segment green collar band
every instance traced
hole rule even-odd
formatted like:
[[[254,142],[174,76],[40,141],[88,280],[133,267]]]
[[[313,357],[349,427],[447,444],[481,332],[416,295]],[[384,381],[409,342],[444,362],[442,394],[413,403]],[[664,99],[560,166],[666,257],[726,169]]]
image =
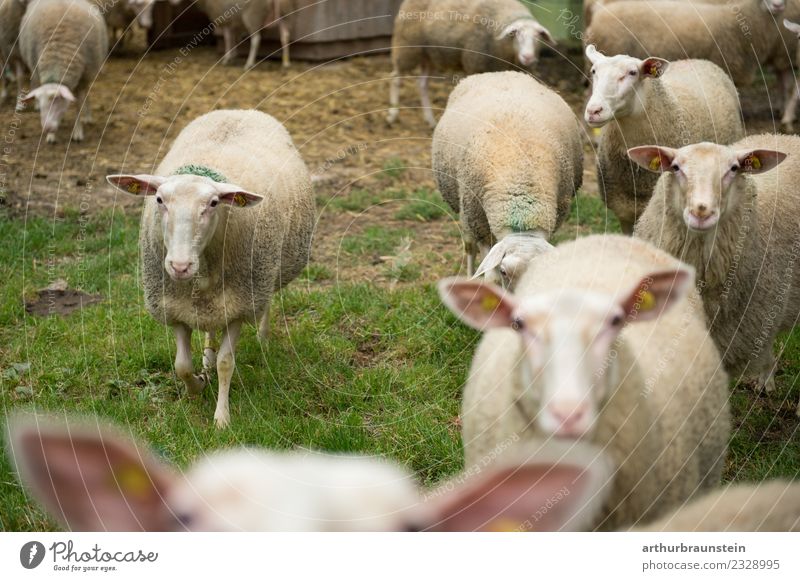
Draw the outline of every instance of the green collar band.
[[[175,171],[173,175],[195,175],[209,178],[215,182],[226,183],[227,179],[220,173],[206,166],[193,164],[192,164],[182,166]]]

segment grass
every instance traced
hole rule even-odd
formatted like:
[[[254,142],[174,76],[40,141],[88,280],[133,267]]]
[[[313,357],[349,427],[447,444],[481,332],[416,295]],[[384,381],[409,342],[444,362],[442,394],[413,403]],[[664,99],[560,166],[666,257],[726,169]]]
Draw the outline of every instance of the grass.
[[[407,256],[413,233],[405,228],[370,226],[342,240],[342,250],[357,257],[391,256],[375,268],[397,284],[359,283],[313,284],[334,279],[330,264],[314,263],[273,302],[272,337],[265,347],[257,342],[254,328],[246,327],[237,355],[237,368],[231,398],[232,428],[221,433],[211,427],[216,394],[208,389],[198,400],[189,400],[172,370],[174,343],[171,333],[145,313],[137,275],[138,215],[102,213],[87,218],[70,212],[56,222],[36,217],[25,222],[0,216],[0,274],[6,289],[0,296],[0,401],[5,411],[18,410],[95,414],[121,425],[156,449],[166,460],[183,467],[208,450],[244,444],[278,448],[302,447],[383,455],[403,463],[429,485],[455,473],[463,466],[458,424],[460,392],[479,334],[458,323],[440,304],[430,276]],[[797,380],[800,369],[800,334],[786,336],[776,394],[756,395],[742,385],[733,388],[732,402],[736,421],[726,478],[752,480],[800,474],[800,446],[793,409],[798,397]],[[0,459],[0,530],[50,530],[58,527],[25,497],[4,454]],[[104,302],[68,316],[41,318],[27,314],[22,303],[59,277],[73,288],[104,295]],[[580,196],[556,239],[563,240],[594,231],[618,231],[618,225],[599,200]],[[396,192],[404,220],[436,220],[429,208],[442,205],[437,193]],[[453,235],[453,273],[458,268],[460,241]],[[195,336],[195,364],[199,364],[200,336]],[[433,226],[447,232],[453,230],[444,220]],[[359,205],[370,198],[365,191]]]

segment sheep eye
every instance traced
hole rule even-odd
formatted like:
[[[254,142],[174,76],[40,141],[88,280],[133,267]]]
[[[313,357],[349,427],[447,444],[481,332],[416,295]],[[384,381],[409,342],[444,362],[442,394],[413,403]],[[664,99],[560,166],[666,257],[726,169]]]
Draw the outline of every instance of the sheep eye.
[[[524,327],[524,323],[522,319],[518,317],[516,317],[511,321],[511,326],[513,330],[518,331],[522,330]]]
[[[736,172],[740,169],[740,166],[737,164],[735,164],[731,166],[730,171],[735,173]]]
[[[507,270],[505,267],[501,266],[499,269],[500,273],[503,277],[507,277],[508,275]]]
[[[621,325],[623,321],[623,319],[622,315],[617,315],[612,318],[611,322],[611,326],[613,327],[617,327]]]
[[[590,72],[591,72],[591,75],[596,75],[596,69],[594,68],[592,68]]]
[[[635,77],[637,75],[637,71],[636,70],[632,70],[628,72],[629,76]]]
[[[215,198],[216,199],[212,199],[210,203],[210,207],[212,207],[212,208],[217,206],[219,201]]]
[[[670,167],[671,171],[676,172],[680,171],[680,167],[676,164],[673,163]]]
[[[156,200],[158,204],[163,204],[163,199],[159,196],[158,197],[157,195]]]

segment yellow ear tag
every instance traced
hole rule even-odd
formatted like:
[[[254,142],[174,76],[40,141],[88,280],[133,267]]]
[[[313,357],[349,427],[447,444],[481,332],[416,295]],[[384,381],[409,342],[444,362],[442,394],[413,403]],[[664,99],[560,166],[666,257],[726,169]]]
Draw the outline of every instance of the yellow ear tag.
[[[749,164],[752,168],[756,170],[760,169],[762,164],[761,163],[760,159],[755,155],[751,155],[748,159]]]
[[[496,309],[500,302],[499,298],[494,295],[486,295],[481,301],[481,306],[483,310],[488,312]]]
[[[521,523],[512,519],[504,518],[500,518],[491,522],[488,528],[490,532],[520,532],[521,528]]]
[[[123,493],[134,496],[142,497],[146,496],[151,488],[150,478],[142,467],[137,465],[127,465],[115,471],[114,475],[116,482]]]
[[[661,165],[661,161],[660,156],[656,156],[651,159],[651,161],[649,164],[650,169],[654,171],[660,169]]]
[[[644,311],[648,311],[654,309],[656,305],[656,300],[654,294],[650,291],[643,290],[639,292],[638,298],[639,310]]]
[[[139,182],[134,181],[128,184],[127,189],[128,192],[133,194],[137,194],[140,192],[141,186]]]
[[[234,203],[241,207],[243,207],[247,205],[247,201],[246,197],[242,194],[238,193],[234,195],[233,199]]]

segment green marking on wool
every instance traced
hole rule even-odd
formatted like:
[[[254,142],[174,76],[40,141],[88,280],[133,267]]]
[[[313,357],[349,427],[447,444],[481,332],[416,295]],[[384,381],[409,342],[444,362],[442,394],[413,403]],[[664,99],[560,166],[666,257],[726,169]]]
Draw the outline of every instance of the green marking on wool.
[[[206,166],[193,164],[192,164],[182,166],[176,170],[174,175],[195,175],[209,178],[216,182],[224,183],[228,181],[222,174]]]
[[[538,227],[537,214],[535,210],[535,202],[529,198],[520,196],[511,198],[509,210],[509,226],[513,232],[517,233],[530,231]]]

